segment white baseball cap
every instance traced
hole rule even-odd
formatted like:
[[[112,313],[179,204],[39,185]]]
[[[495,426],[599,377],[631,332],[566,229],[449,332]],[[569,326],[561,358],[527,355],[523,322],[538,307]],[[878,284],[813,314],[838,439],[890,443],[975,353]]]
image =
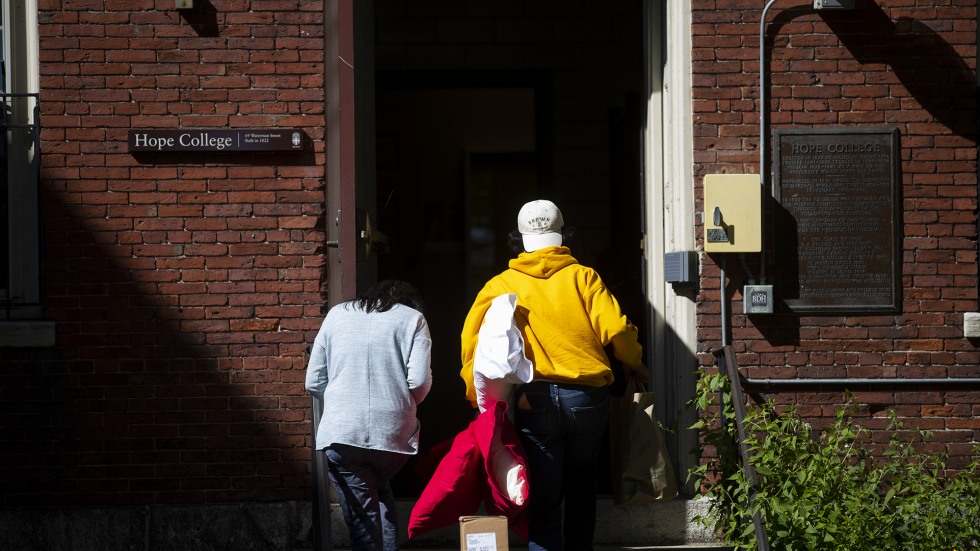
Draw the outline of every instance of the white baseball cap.
[[[537,200],[526,203],[519,212],[517,221],[518,229],[522,236],[525,250],[530,252],[547,247],[560,246],[563,241],[561,230],[563,226],[563,218],[561,212],[553,202],[546,200]]]

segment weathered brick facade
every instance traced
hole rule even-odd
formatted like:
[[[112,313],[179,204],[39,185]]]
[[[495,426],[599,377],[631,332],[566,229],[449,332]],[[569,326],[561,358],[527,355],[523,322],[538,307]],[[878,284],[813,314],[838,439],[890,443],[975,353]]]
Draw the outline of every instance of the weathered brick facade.
[[[326,213],[325,20],[323,0],[196,0],[195,11],[175,11],[173,0],[38,0],[40,24],[44,307],[58,331],[55,348],[0,348],[0,506],[201,504],[310,500],[309,398],[303,388],[304,350],[322,320],[326,283]],[[979,311],[977,279],[976,0],[859,0],[862,10],[816,13],[808,0],[783,0],[769,12],[767,34],[769,127],[897,127],[901,137],[903,262],[901,312],[893,315],[743,316],[740,290],[747,277],[736,260],[729,263],[733,345],[746,374],[753,377],[980,377],[980,343],[962,337],[963,313]],[[580,228],[585,261],[597,259],[612,239],[623,194],[637,211],[640,178],[632,150],[614,143],[639,138],[638,108],[643,54],[638,3],[604,3],[601,24],[586,2],[431,3],[432,13],[390,2],[378,10],[377,67],[392,72],[535,72],[549,75],[547,183]],[[704,174],[759,172],[759,2],[692,0],[694,185],[699,197]],[[935,431],[929,447],[951,454],[951,466],[965,465],[980,437],[980,393],[972,390],[901,388],[856,393],[866,423],[884,439],[884,410],[895,407],[909,425]],[[239,128],[301,128],[311,145],[304,153],[129,153],[126,142],[129,129]],[[721,339],[720,271],[713,257],[702,255],[697,331],[699,365],[710,368]],[[772,395],[815,419],[829,417],[845,396],[835,389]],[[413,208],[404,233],[412,235],[424,210]],[[435,384],[459,384],[452,364]]]
[[[776,2],[768,14],[766,56],[769,63],[767,98],[768,128],[824,128],[897,127],[901,141],[902,301],[897,315],[749,316],[741,315],[741,289],[749,276],[735,260],[728,263],[729,288],[733,295],[731,341],[746,376],[757,378],[907,378],[980,377],[978,341],[963,338],[963,313],[978,311],[976,88],[976,1],[879,0],[860,3],[860,10],[815,12],[809,2]],[[759,173],[759,25],[761,9],[745,9],[740,2],[706,0],[693,2],[693,83],[696,186],[711,173]],[[964,466],[973,456],[970,447],[980,441],[980,393],[976,389],[885,386],[856,391],[854,399],[877,440],[887,441],[885,411],[893,407],[908,426],[935,431],[927,449],[950,454],[949,466]],[[714,365],[711,349],[721,343],[718,258],[705,260],[699,299],[698,337],[701,366]],[[840,388],[767,394],[782,403],[796,404],[803,414],[815,418],[830,416],[845,397]],[[770,259],[776,271],[780,259]]]
[[[39,4],[45,314],[58,325],[55,349],[2,349],[3,506],[234,502],[309,499],[309,399],[303,387],[305,346],[322,317],[324,169],[324,10],[322,1],[199,1],[196,11],[176,11],[172,0],[45,0]],[[273,154],[131,153],[126,149],[129,129],[174,129],[179,128],[300,128],[314,144],[302,153]]]

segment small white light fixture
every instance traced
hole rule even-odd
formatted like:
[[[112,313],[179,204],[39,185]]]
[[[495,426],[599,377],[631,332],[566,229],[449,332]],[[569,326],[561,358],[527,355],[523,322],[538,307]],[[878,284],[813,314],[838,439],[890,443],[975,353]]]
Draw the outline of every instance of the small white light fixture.
[[[964,337],[973,339],[974,338],[980,338],[980,312],[968,312],[964,314]]]
[[[194,9],[194,0],[175,0],[175,6],[177,10],[186,9]]]

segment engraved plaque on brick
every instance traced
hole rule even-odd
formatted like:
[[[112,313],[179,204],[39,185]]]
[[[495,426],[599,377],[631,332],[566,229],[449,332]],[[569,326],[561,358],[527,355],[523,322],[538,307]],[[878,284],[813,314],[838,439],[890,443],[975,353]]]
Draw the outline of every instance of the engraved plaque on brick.
[[[859,129],[796,129],[775,131],[774,165],[776,210],[775,217],[775,264],[778,275],[777,291],[783,310],[803,314],[868,313],[892,313],[900,310],[901,245],[900,218],[900,155],[897,129],[891,128]]]

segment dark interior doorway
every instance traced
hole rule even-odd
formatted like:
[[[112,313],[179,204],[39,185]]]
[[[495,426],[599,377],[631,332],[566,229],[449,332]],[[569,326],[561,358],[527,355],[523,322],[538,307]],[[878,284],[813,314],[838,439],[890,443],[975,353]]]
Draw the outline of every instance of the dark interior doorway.
[[[378,257],[378,278],[401,278],[418,285],[424,297],[433,343],[433,390],[418,412],[422,425],[420,454],[393,481],[397,497],[410,498],[419,495],[447,442],[471,421],[475,412],[465,400],[460,372],[459,333],[474,295],[488,278],[504,269],[512,255],[506,242],[520,206],[529,199],[550,198],[560,205],[567,223],[577,228],[571,251],[582,263],[594,266],[637,322],[643,319],[641,228],[640,110],[636,105],[642,94],[642,0],[615,0],[606,3],[568,2],[470,2],[419,0],[375,0],[377,226],[389,237],[389,252]],[[600,480],[600,491],[608,493],[608,479]]]

